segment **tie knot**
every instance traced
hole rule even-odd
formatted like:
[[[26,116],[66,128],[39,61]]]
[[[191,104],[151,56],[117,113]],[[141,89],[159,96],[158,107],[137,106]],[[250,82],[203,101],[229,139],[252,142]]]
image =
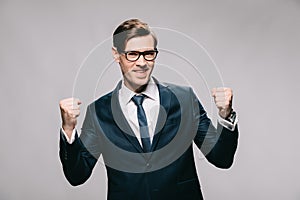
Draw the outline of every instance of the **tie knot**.
[[[142,105],[143,101],[145,97],[144,95],[136,95],[132,97],[132,100],[137,106]]]

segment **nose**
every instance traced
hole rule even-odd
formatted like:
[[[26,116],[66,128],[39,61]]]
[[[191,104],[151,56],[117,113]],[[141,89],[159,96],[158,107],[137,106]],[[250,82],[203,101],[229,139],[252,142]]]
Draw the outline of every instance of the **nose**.
[[[142,54],[136,62],[136,65],[141,67],[146,66],[146,62],[147,62],[144,58]]]

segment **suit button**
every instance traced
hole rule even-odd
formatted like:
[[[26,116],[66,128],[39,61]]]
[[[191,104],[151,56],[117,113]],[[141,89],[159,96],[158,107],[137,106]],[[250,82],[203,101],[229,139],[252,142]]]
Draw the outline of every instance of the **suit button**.
[[[151,168],[153,166],[149,163],[146,164],[147,168]]]

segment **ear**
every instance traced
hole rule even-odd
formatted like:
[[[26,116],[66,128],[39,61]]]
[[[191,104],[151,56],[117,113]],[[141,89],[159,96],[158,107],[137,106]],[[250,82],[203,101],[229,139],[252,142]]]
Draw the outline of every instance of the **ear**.
[[[112,47],[112,53],[115,61],[118,63],[120,62],[120,55],[116,48],[114,47]]]

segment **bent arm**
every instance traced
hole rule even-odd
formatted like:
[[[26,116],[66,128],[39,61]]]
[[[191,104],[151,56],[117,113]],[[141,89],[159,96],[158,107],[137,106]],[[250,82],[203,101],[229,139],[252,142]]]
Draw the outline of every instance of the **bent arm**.
[[[60,150],[59,154],[65,176],[70,183],[70,184],[74,186],[82,184],[89,178],[96,163],[101,153],[99,143],[99,138],[95,130],[92,119],[92,115],[90,107],[88,107],[82,129],[80,137],[79,138],[76,131],[75,140],[70,144],[67,140],[64,134],[60,131]]]
[[[238,143],[238,127],[236,126],[233,132],[224,127],[219,124],[218,123],[217,132],[218,133],[220,133],[220,136],[217,141],[216,145],[214,145],[213,149],[208,153],[206,157],[209,162],[220,168],[222,168],[226,169],[231,167],[234,161],[234,155],[235,155]]]
[[[207,116],[206,112],[194,94],[194,105],[199,108],[197,113],[194,113],[195,117],[199,120],[198,129],[197,133],[194,139],[194,141],[197,146],[205,156],[208,161],[212,164],[219,168],[223,168],[224,169],[229,168],[233,165],[234,157],[237,147],[238,141],[238,129],[236,125],[233,131],[229,130],[218,123],[217,130],[213,125],[211,121]]]

